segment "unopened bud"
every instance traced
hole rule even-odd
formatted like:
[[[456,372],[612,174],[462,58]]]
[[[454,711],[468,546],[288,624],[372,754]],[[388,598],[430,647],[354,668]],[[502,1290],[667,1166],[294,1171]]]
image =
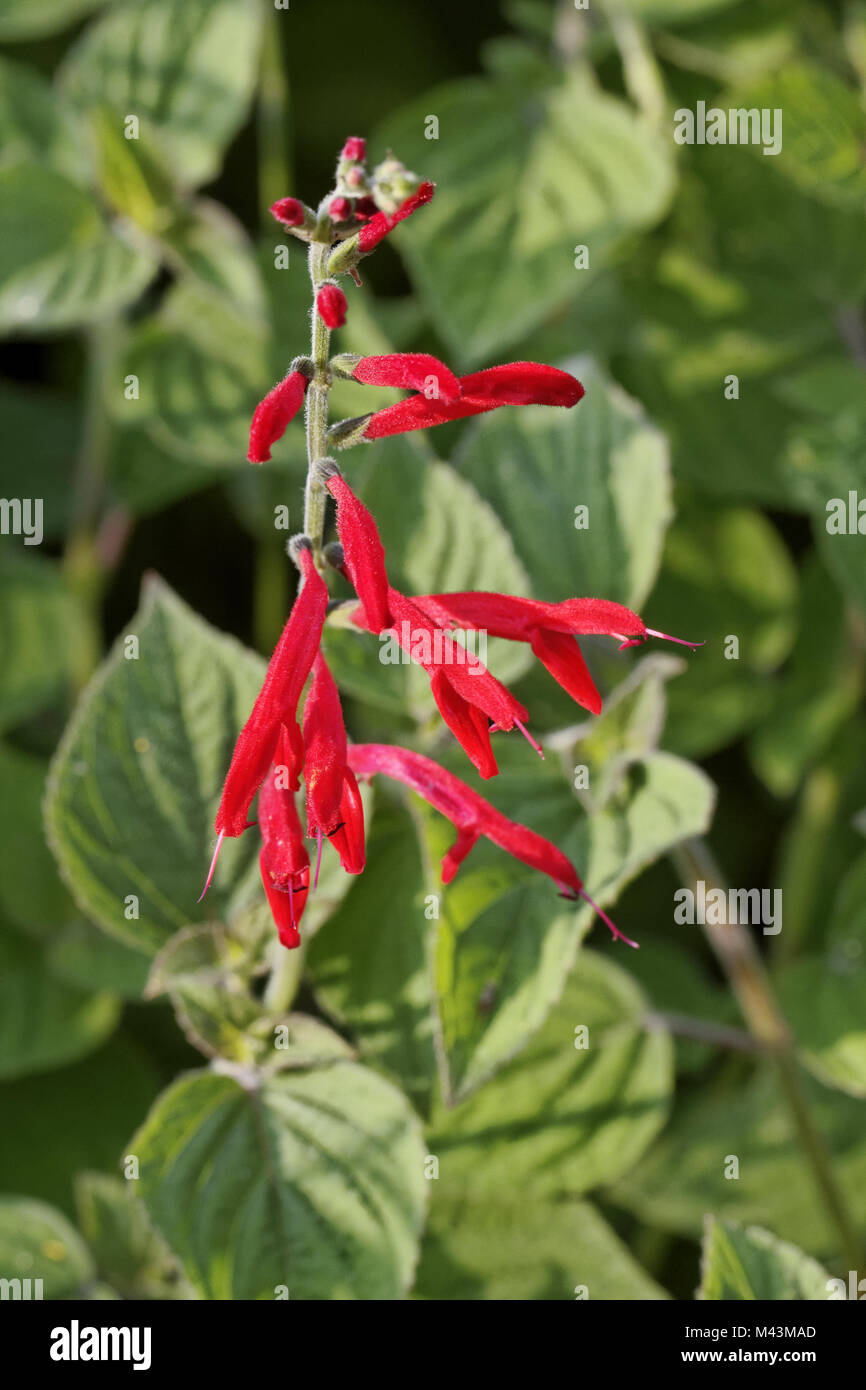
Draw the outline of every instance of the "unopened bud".
[[[316,303],[318,313],[330,331],[342,327],[346,322],[347,303],[345,295],[338,285],[334,283],[325,283],[317,294]]]
[[[360,137],[349,137],[346,141],[341,153],[341,159],[354,162],[363,162],[366,155],[366,142],[364,138]]]
[[[316,223],[316,215],[311,209],[294,197],[287,197],[277,201],[271,206],[270,210],[275,219],[294,234],[302,237],[312,231]]]
[[[349,448],[364,440],[364,434],[372,414],[371,412],[362,416],[349,418],[334,424],[328,429],[328,440],[339,449]]]

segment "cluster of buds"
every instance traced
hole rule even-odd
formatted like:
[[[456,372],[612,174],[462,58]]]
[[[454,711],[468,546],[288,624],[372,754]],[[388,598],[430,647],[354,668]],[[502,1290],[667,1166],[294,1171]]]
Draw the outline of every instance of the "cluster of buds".
[[[239,836],[256,823],[249,816],[257,794],[261,877],[283,945],[300,945],[299,924],[312,882],[306,838],[317,842],[313,888],[317,885],[324,841],[329,840],[347,874],[361,873],[365,865],[364,813],[358,782],[380,773],[407,785],[453,822],[457,838],[441,865],[446,884],[481,836],[554,881],[565,898],[588,900],[616,936],[628,941],[588,896],[573,864],[552,842],[502,814],[474,789],[430,759],[408,749],[379,744],[349,745],[338,690],[320,647],[330,604],[323,568],[339,570],[354,592],[348,616],[359,629],[395,640],[426,671],[440,715],[482,779],[498,775],[491,735],[518,730],[541,757],[542,749],[530,733],[528,709],[454,635],[457,628],[526,643],[556,681],[580,706],[597,715],[603,705],[576,638],[586,635],[609,635],[623,647],[664,636],[618,602],[580,597],[556,603],[483,591],[407,596],[390,584],[377,523],[325,448],[317,457],[315,445],[339,448],[512,405],[575,406],[584,394],[580,381],[562,370],[531,362],[508,363],[460,377],[428,353],[326,357],[329,331],[345,321],[345,297],[334,277],[348,273],[400,222],[431,199],[434,186],[418,180],[390,157],[367,177],[364,141],[353,136],[340,154],[335,191],[314,212],[293,198],[274,204],[273,213],[297,235],[310,241],[316,310],[326,331],[313,332],[313,356],[296,358],[287,376],[259,403],[251,423],[249,460],[262,464],[313,388],[324,393],[334,377],[409,390],[411,395],[379,411],[327,426],[319,411],[313,424],[306,525],[325,511],[308,507],[311,495],[334,499],[339,542],[323,548],[321,525],[290,541],[289,552],[300,572],[299,592],[248,720],[238,737],[216,818],[217,845],[204,891],[209,887],[223,837]],[[297,808],[302,780],[304,786],[306,835]],[[300,722],[298,708],[309,679]]]

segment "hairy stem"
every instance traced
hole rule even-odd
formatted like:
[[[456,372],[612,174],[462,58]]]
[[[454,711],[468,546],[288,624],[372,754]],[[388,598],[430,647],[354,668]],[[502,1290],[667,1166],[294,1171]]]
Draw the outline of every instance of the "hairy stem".
[[[314,472],[313,463],[327,456],[328,397],[329,385],[328,363],[330,332],[315,307],[315,299],[322,284],[327,277],[326,267],[330,248],[328,243],[313,240],[309,245],[309,269],[313,295],[311,353],[314,371],[306,392],[306,434],[308,469],[305,493],[304,534],[312,540],[314,557],[318,567],[322,566],[321,554],[326,506],[326,491]]]
[[[856,1226],[848,1210],[846,1198],[836,1179],[831,1155],[815,1122],[803,1087],[795,1053],[795,1040],[776,1000],[770,981],[751,936],[740,923],[729,923],[725,925],[706,925],[704,929],[709,943],[729,981],[751,1034],[761,1048],[771,1054],[804,1155],[827,1212],[838,1234],[841,1250],[854,1270],[861,1266],[863,1252]],[[702,840],[685,841],[673,851],[672,857],[685,883],[695,883],[701,878],[709,888],[724,887],[721,874],[708,848]]]

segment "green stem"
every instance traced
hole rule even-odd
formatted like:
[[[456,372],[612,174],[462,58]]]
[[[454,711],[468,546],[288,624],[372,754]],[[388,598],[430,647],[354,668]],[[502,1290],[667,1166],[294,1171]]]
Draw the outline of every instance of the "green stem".
[[[665,115],[667,99],[661,73],[651,46],[644,29],[621,0],[603,0],[603,8],[622,61],[624,83],[629,95],[643,114],[656,126],[660,125]]]
[[[79,688],[87,681],[100,658],[99,611],[109,568],[109,551],[103,552],[99,536],[100,524],[105,498],[106,480],[113,428],[106,406],[106,393],[110,374],[117,360],[118,322],[107,318],[86,331],[86,371],[83,430],[72,492],[70,528],[63,558],[64,574],[70,586],[79,596],[90,621],[88,639],[79,648],[75,685]],[[112,564],[118,555],[111,555]]]
[[[309,251],[309,269],[314,302],[312,316],[311,357],[313,364],[313,374],[306,392],[306,432],[308,471],[305,494],[304,533],[312,541],[314,557],[320,569],[327,496],[325,488],[315,474],[312,464],[328,455],[328,395],[330,383],[328,369],[330,332],[315,307],[315,300],[319,289],[327,276],[327,262],[330,248],[327,242],[311,241]]]
[[[775,998],[770,981],[751,936],[739,923],[729,923],[724,925],[706,925],[704,929],[709,943],[730,983],[750,1032],[762,1049],[770,1053],[812,1176],[840,1240],[840,1247],[852,1268],[859,1268],[864,1254],[856,1226],[848,1210],[845,1196],[835,1177],[831,1155],[813,1118],[802,1084],[795,1051],[795,1040]],[[709,889],[718,887],[725,891],[721,874],[708,848],[702,840],[685,841],[671,853],[683,881],[695,883],[701,878]]]

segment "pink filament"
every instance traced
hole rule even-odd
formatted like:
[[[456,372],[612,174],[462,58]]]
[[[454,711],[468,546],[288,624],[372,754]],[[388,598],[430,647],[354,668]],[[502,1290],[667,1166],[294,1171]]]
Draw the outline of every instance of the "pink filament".
[[[224,837],[225,833],[223,830],[218,836],[213,856],[204,888],[197,902],[201,902],[210,887],[213,878],[218,857]]]
[[[531,735],[523,723],[519,720],[515,719],[515,723],[517,727],[530,744],[538,754],[541,759],[544,760],[544,753],[541,746]]]
[[[615,939],[619,939],[635,949],[639,949],[639,944],[625,936],[616,926],[605,912],[600,908],[582,887],[578,893],[593,909],[597,915],[609,928]]]

